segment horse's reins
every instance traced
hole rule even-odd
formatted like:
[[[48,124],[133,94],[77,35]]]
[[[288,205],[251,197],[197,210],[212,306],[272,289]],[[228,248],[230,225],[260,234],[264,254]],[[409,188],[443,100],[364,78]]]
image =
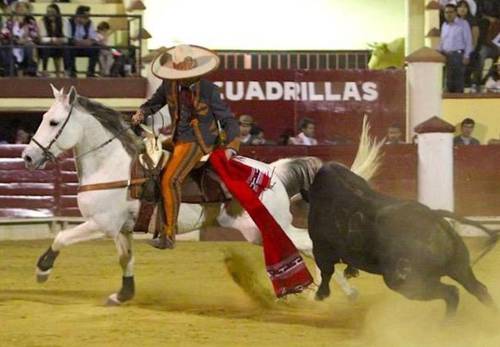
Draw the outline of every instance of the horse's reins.
[[[142,178],[140,179],[124,180],[93,184],[82,185],[78,187],[78,192],[83,192],[87,191],[111,189],[116,189],[123,188],[144,183],[147,178]],[[54,137],[47,146],[44,146],[37,141],[34,137],[31,139],[43,152],[44,158],[53,162],[58,162],[59,160],[50,151],[50,149],[56,142],[61,135],[69,120],[73,112],[74,107],[74,103],[72,103],[68,115],[63,124]],[[77,161],[82,157],[98,150],[104,147],[120,136],[125,132],[132,128],[132,125],[125,127],[112,137],[94,148],[75,157],[75,161]]]

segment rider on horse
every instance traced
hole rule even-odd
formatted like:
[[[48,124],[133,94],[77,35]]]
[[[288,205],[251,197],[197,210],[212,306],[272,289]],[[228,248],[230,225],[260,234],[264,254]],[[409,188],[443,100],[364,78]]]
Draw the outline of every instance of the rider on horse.
[[[219,142],[219,139],[225,137],[226,157],[229,159],[236,154],[239,147],[239,126],[237,120],[230,111],[227,105],[222,102],[219,89],[211,82],[200,78],[218,67],[220,60],[214,52],[201,47],[189,45],[181,45],[170,48],[156,57],[152,64],[152,73],[164,81],[150,99],[146,101],[132,117],[132,122],[137,125],[147,117],[155,113],[168,104],[169,111],[172,118],[172,152],[165,167],[162,172],[161,187],[164,202],[165,227],[159,238],[153,240],[152,245],[158,249],[173,248],[177,226],[177,221],[181,199],[181,184],[203,155],[210,153]],[[220,137],[219,123],[225,135]]]

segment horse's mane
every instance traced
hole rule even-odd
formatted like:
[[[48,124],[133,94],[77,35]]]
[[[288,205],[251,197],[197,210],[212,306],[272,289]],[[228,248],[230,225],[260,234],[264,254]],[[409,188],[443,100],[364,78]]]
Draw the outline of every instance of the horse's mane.
[[[134,157],[142,151],[143,145],[139,138],[132,130],[128,128],[129,126],[126,121],[127,116],[100,103],[83,96],[78,96],[75,102],[96,119],[99,121],[102,126],[113,134],[122,144],[128,154]]]
[[[309,156],[311,157],[288,158],[279,160],[270,164],[275,173],[284,185],[289,196],[290,197],[300,192],[303,189],[308,191],[315,175],[323,163],[320,158]]]

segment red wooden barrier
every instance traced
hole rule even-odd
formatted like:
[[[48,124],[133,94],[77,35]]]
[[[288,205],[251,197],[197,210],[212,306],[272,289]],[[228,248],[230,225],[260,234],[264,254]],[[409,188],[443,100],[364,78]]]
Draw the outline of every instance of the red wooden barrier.
[[[55,215],[56,203],[55,194],[56,188],[55,179],[57,176],[57,167],[49,162],[44,170],[29,171],[24,168],[24,164],[21,158],[21,153],[25,146],[19,145],[0,145],[0,217],[49,217]]]
[[[455,178],[454,186],[455,192],[455,202],[457,212],[469,215],[500,215],[500,145],[491,145],[489,146],[462,146],[456,147],[454,152],[455,166],[454,174]]]
[[[50,163],[46,169],[31,172],[25,169],[20,157],[24,146],[12,145],[0,145],[0,217],[35,217],[58,216],[79,216],[76,198],[78,183],[73,158],[65,158],[56,165]],[[471,146],[455,148],[455,195],[457,212],[467,215],[500,215],[500,146]],[[384,155],[380,172],[373,182],[376,189],[382,192],[402,198],[417,199],[417,150],[415,145],[398,145],[383,147]],[[271,162],[284,157],[317,156],[324,160],[334,160],[350,166],[358,149],[356,145],[310,147],[294,146],[256,146],[242,147],[240,154],[266,162]]]

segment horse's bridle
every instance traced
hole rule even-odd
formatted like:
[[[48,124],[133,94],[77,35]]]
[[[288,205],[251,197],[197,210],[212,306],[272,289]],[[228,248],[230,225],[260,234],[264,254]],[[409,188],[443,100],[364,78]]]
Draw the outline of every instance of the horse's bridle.
[[[65,120],[61,127],[58,131],[55,136],[46,147],[40,144],[34,137],[31,139],[43,152],[44,158],[53,162],[57,162],[59,160],[50,151],[50,149],[55,142],[57,141],[68,122],[72,114],[74,107],[74,103],[72,103],[68,115]],[[90,150],[79,155],[74,158],[76,160],[86,155],[96,151],[112,142],[112,141],[120,136],[131,128],[131,126],[126,126],[119,132],[115,135],[99,145],[94,148],[90,149]]]
[[[74,107],[74,103],[72,103],[67,117],[55,136],[46,147],[42,145],[33,137],[31,140],[32,141],[43,151],[44,158],[51,161],[56,162],[57,160],[56,156],[50,152],[50,149],[55,142],[57,141],[68,122],[72,114]]]
[[[79,187],[78,192],[113,189],[129,187],[129,186],[142,184],[147,180],[144,178],[137,179],[133,179],[93,184],[84,185]],[[67,117],[55,136],[46,147],[42,145],[34,138],[30,139],[43,151],[44,159],[56,162],[58,160],[56,156],[50,152],[50,148],[58,139],[61,135],[71,116],[74,108],[74,103],[72,103]],[[130,130],[131,126],[125,127],[119,132],[107,140],[96,147],[75,157],[75,161],[84,156],[100,149],[107,145],[126,131]]]

